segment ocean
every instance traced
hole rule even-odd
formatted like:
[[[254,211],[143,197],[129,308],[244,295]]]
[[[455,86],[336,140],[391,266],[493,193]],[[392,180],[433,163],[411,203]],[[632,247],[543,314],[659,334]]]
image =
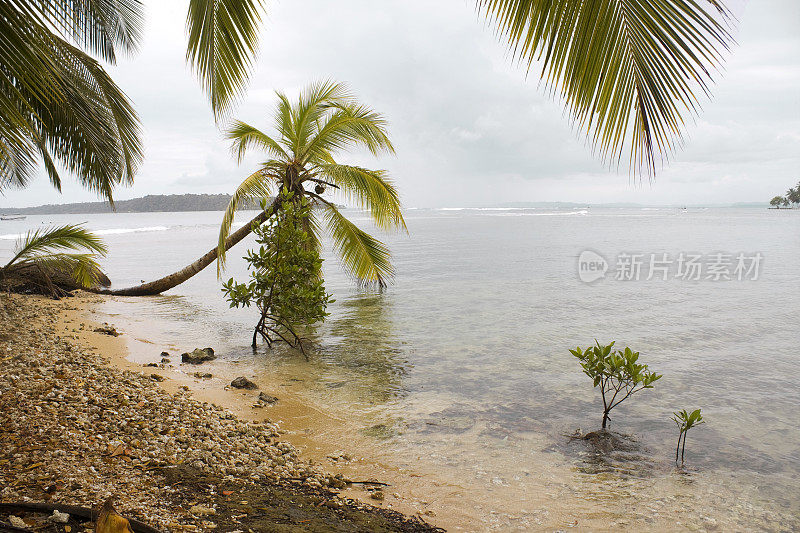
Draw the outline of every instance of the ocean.
[[[484,529],[521,530],[558,523],[552,508],[568,509],[579,523],[591,525],[599,512],[611,524],[693,525],[702,529],[800,529],[800,357],[797,346],[800,329],[800,211],[747,208],[589,208],[581,209],[463,208],[406,210],[407,233],[381,235],[392,251],[397,276],[386,290],[361,289],[342,270],[325,239],[325,284],[336,300],[327,321],[310,332],[310,362],[286,348],[250,350],[256,310],[228,309],[213,266],[160,297],[110,299],[102,308],[116,325],[152,340],[154,361],[163,344],[184,350],[211,345],[220,356],[215,369],[231,361],[253,377],[267,371],[302,377],[307,402],[347,418],[390,461],[429,470],[468,493],[481,493],[469,505],[480,515]],[[0,259],[8,257],[18,234],[49,223],[82,222],[105,238],[111,251],[102,262],[115,288],[146,282],[183,267],[215,244],[222,213],[216,212],[28,216],[24,221],[0,221]],[[586,443],[569,439],[567,435],[599,429],[602,413],[601,397],[568,349],[612,341],[640,352],[640,360],[664,376],[653,388],[636,394],[612,411],[610,429],[625,436],[626,449],[607,455],[594,453]],[[701,407],[706,423],[688,433],[685,470],[675,469],[674,454],[678,432],[671,414]],[[223,278],[245,279],[244,251],[253,242],[250,237],[230,252],[230,266]],[[369,218],[358,210],[344,210],[353,221],[370,230]],[[240,225],[256,213],[237,214]]]

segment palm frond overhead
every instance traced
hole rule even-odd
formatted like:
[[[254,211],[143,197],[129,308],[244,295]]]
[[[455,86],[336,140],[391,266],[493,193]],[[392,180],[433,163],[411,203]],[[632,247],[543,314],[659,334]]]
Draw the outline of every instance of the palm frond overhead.
[[[698,110],[700,94],[708,95],[712,70],[721,68],[723,56],[733,40],[727,28],[729,13],[720,0],[477,0],[478,10],[495,24],[498,32],[506,39],[515,58],[533,68],[534,62],[541,61],[541,78],[545,86],[564,101],[569,115],[603,157],[619,161],[628,146],[631,171],[653,177],[660,162],[666,160],[682,139],[685,121]]]
[[[259,30],[264,9],[263,0],[190,0],[187,21],[188,38],[187,59],[199,78],[202,87],[208,93],[214,115],[218,119],[225,114],[242,94],[246,87],[250,69],[257,51]]]
[[[142,151],[138,118],[129,101],[98,62],[67,40],[83,45],[113,61],[115,45],[132,51],[139,41],[141,22],[141,4],[135,0],[85,0],[81,2],[20,0],[14,2],[0,1],[0,190],[10,186],[25,186],[41,160],[53,186],[60,190],[61,180],[57,169],[61,167],[74,174],[84,186],[112,202],[116,185],[130,183],[142,159]]]

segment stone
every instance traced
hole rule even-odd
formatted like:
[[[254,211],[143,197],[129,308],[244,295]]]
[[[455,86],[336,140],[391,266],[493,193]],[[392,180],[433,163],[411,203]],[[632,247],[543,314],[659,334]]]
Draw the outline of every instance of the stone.
[[[155,373],[153,373],[149,375],[151,379],[158,382],[162,382],[166,380],[168,378],[165,378],[165,377]]]
[[[244,377],[238,377],[231,382],[231,386],[238,389],[255,390],[259,387],[253,382]]]
[[[52,522],[57,523],[65,524],[69,522],[70,515],[66,513],[61,512],[57,510],[53,510],[53,514],[47,519]]]
[[[28,527],[26,523],[20,518],[16,516],[12,515],[11,514],[8,518],[8,519],[11,525],[17,528],[28,529]]]
[[[107,324],[105,324],[101,327],[95,328],[94,332],[116,337],[120,335],[114,327]]]
[[[201,516],[212,515],[216,514],[215,510],[209,507],[198,505],[193,505],[189,510],[190,513],[197,516]]]
[[[197,348],[189,353],[184,353],[180,356],[183,363],[196,364],[201,364],[204,362],[216,359],[213,348]]]
[[[209,379],[213,377],[213,374],[209,373],[196,372],[192,374],[194,378],[201,379]]]
[[[269,404],[273,404],[277,402],[278,402],[278,398],[270,395],[263,392],[262,391],[259,395],[258,400],[261,402]]]
[[[385,498],[383,491],[379,490],[374,490],[370,495],[371,498],[378,501],[383,501]]]
[[[171,363],[171,360],[169,358],[163,357],[161,359],[161,363],[163,364],[167,364]]]

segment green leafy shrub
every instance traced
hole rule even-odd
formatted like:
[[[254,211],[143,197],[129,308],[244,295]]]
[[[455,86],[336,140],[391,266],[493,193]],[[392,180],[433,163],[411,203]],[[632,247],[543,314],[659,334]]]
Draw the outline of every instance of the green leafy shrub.
[[[635,352],[627,347],[623,350],[612,350],[615,343],[603,346],[596,341],[596,345],[583,349],[579,347],[569,351],[579,360],[585,374],[593,380],[594,387],[600,387],[603,403],[602,429],[606,429],[610,411],[632,395],[644,389],[653,388],[652,384],[663,376],[650,371],[647,365],[638,363],[639,352]]]
[[[705,423],[701,414],[701,409],[697,409],[689,413],[685,409],[674,413],[672,419],[678,426],[680,431],[678,441],[676,448],[676,465],[678,461],[678,454],[679,450],[682,450],[680,455],[681,465],[683,465],[684,461],[686,435],[689,429],[693,427]]]
[[[299,327],[312,325],[325,319],[327,305],[333,301],[330,294],[326,293],[321,271],[322,261],[319,255],[318,244],[307,228],[311,213],[311,204],[306,198],[296,198],[284,188],[281,208],[262,224],[253,228],[259,248],[255,250],[249,250],[244,258],[248,264],[250,279],[248,283],[238,283],[232,278],[223,284],[222,290],[231,307],[249,307],[254,304],[260,311],[260,317],[253,334],[252,344],[255,349],[259,334],[271,348],[273,342],[282,341],[305,352],[301,338],[297,332]]]

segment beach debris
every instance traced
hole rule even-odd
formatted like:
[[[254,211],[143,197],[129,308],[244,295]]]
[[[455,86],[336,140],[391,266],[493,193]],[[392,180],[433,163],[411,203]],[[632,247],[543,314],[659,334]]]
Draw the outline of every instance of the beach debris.
[[[235,378],[231,383],[231,386],[238,389],[253,390],[259,389],[255,383],[244,377],[240,377]]]
[[[190,514],[197,516],[204,516],[217,514],[216,513],[215,509],[206,506],[198,505],[193,505],[189,510]]]
[[[197,348],[189,353],[184,353],[180,356],[183,363],[195,364],[199,364],[216,359],[213,348]]]
[[[96,522],[95,533],[134,533],[128,520],[115,511],[113,505],[112,498],[108,498],[100,510],[98,518]]]
[[[8,519],[10,523],[13,527],[27,529],[27,524],[20,518],[14,515],[9,515]]]
[[[53,510],[53,514],[47,519],[54,523],[68,524],[70,517],[68,513],[61,512],[57,510]]]
[[[93,329],[94,332],[103,334],[116,337],[121,334],[116,330],[114,326],[104,323],[103,326]]]
[[[193,372],[192,376],[198,379],[209,379],[213,378],[213,374],[209,373],[197,372]]]
[[[162,358],[164,357],[168,357],[171,355],[166,351],[162,351],[160,355]]]
[[[161,375],[155,373],[151,373],[150,376],[151,379],[158,382],[162,382],[166,380],[167,378]]]
[[[147,363],[142,366],[147,367],[153,367],[157,368],[159,365],[158,363],[152,362],[151,363]]]
[[[379,489],[378,489],[371,492],[370,497],[371,498],[378,501],[382,501],[385,499],[385,495],[383,491]]]
[[[161,359],[161,363],[163,364],[167,364],[171,363],[171,360],[169,358],[163,357]]]
[[[260,402],[268,404],[273,404],[277,402],[278,402],[278,398],[270,395],[263,392],[260,392],[258,399]]]

